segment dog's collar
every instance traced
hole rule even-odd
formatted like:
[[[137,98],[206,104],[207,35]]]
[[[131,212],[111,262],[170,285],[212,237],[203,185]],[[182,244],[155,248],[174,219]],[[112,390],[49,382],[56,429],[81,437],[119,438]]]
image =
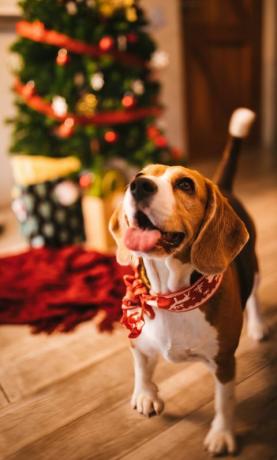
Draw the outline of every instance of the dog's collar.
[[[144,318],[145,313],[151,320],[156,316],[153,307],[173,312],[185,312],[190,311],[199,307],[209,300],[213,296],[220,286],[224,274],[208,275],[203,275],[192,285],[184,289],[171,293],[163,295],[149,293],[149,286],[145,277],[140,275],[138,268],[134,268],[134,275],[125,275],[124,282],[126,286],[126,294],[123,299],[122,307],[123,313],[121,321],[130,332],[129,338],[135,338],[139,336],[145,323]]]

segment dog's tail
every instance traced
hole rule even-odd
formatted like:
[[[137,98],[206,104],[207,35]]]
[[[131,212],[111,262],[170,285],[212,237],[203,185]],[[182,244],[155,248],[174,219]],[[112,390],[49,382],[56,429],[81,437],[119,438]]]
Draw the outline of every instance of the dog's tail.
[[[254,112],[245,108],[238,108],[232,114],[229,125],[229,138],[220,163],[214,176],[214,180],[220,188],[228,192],[232,192],[234,179],[236,174],[239,156],[242,140],[248,136],[251,127],[254,121],[256,116]]]

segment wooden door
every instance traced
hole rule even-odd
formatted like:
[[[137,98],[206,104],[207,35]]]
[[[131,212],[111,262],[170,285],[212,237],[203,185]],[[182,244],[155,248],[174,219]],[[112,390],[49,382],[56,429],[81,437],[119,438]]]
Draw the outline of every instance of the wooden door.
[[[243,106],[253,109],[259,116],[260,102],[260,65],[261,21],[261,0],[181,0],[184,37],[186,91],[186,104],[189,156],[194,159],[219,155],[224,145],[230,115],[235,108]],[[259,139],[259,117],[249,142],[257,143]]]

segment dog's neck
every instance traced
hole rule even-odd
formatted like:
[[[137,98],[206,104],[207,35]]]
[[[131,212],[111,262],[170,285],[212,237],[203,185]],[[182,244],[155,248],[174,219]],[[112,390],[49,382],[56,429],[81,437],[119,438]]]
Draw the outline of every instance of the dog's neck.
[[[174,292],[190,285],[191,274],[195,270],[191,264],[184,264],[176,258],[171,256],[161,259],[142,257],[147,276],[151,286],[151,292],[158,294],[165,294],[169,292]]]

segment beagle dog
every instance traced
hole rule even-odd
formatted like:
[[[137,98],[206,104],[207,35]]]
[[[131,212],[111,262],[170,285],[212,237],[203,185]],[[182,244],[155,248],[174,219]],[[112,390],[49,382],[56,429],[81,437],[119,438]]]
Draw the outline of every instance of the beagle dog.
[[[247,136],[256,114],[247,109],[237,109],[232,116],[229,127],[230,138],[228,142],[214,182],[194,170],[180,166],[149,165],[136,175],[127,188],[122,204],[115,211],[110,221],[110,230],[117,243],[117,261],[123,265],[133,264],[135,275],[126,277],[127,292],[123,302],[123,322],[130,331],[131,348],[134,359],[135,382],[131,405],[140,413],[148,416],[161,413],[164,405],[152,380],[154,368],[159,354],[169,361],[202,360],[209,368],[215,377],[215,414],[210,430],[205,439],[204,445],[211,454],[234,453],[236,449],[233,418],[234,406],[235,351],[238,345],[243,321],[243,309],[246,304],[248,319],[248,332],[254,339],[261,340],[265,334],[257,296],[258,278],[258,264],[255,252],[255,229],[252,219],[238,199],[233,195],[232,190],[242,138]]]

